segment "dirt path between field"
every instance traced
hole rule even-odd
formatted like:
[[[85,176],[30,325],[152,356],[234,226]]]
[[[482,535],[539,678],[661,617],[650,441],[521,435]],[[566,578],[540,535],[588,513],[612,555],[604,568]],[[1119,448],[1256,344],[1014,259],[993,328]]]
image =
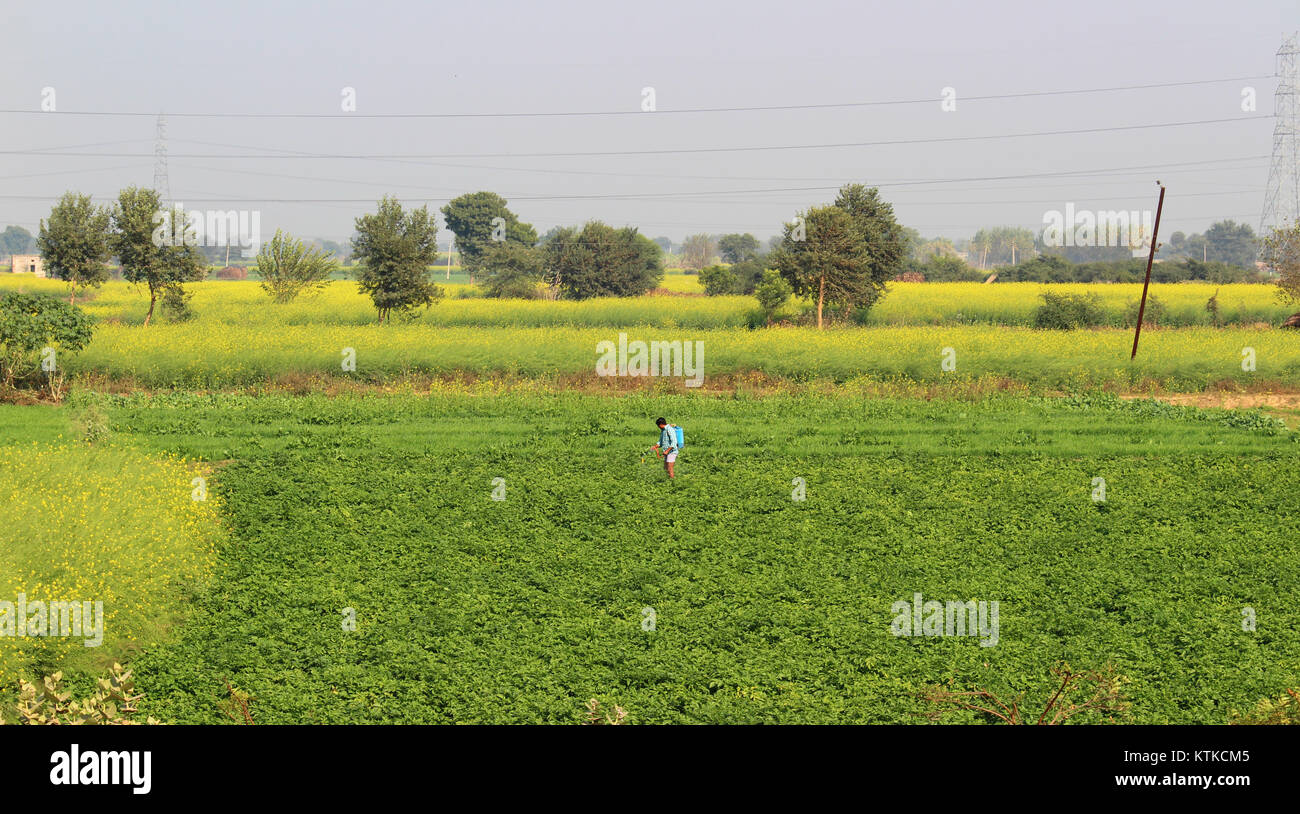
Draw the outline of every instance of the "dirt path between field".
[[[1177,405],[1192,406],[1204,408],[1249,409],[1258,408],[1274,410],[1300,410],[1300,393],[1247,393],[1201,392],[1199,393],[1174,393],[1153,395],[1145,394],[1121,394],[1122,398],[1130,399],[1151,398]]]

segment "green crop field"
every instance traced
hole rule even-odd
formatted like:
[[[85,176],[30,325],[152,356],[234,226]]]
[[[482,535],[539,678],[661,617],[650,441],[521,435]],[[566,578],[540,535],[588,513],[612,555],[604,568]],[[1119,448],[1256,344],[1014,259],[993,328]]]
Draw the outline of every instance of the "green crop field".
[[[653,296],[573,302],[488,300],[463,283],[426,311],[382,326],[352,282],[335,281],[321,294],[277,307],[253,280],[194,284],[193,320],[143,325],[147,298],[128,284],[111,282],[78,303],[96,320],[90,345],[58,358],[70,386],[65,402],[0,404],[0,522],[14,539],[0,555],[0,596],[104,600],[107,629],[101,647],[0,637],[0,718],[17,682],[61,670],[82,691],[115,660],[134,669],[143,713],[171,723],[228,723],[230,693],[249,696],[255,723],[581,723],[592,698],[635,723],[912,723],[932,720],[928,687],[980,688],[1040,709],[1055,688],[1049,671],[1062,663],[1121,676],[1129,723],[1223,724],[1300,684],[1300,454],[1294,409],[1197,409],[1131,395],[1294,394],[1300,387],[1300,335],[1274,327],[1289,310],[1266,286],[1155,285],[1167,321],[1145,331],[1136,362],[1122,320],[1136,286],[1050,286],[1050,290],[1097,294],[1115,324],[1079,331],[1032,329],[1041,284],[897,284],[865,321],[819,330],[802,324],[752,328],[753,297]],[[700,343],[701,388],[688,387],[685,374],[638,380],[597,375],[598,346],[626,340]],[[685,426],[688,441],[671,482],[650,452],[660,414]],[[900,630],[930,613],[926,602],[973,609],[970,626]],[[66,291],[59,282],[0,277],[0,290]],[[694,275],[668,275],[668,292],[699,293]],[[956,710],[942,721],[983,724],[989,717]],[[1221,326],[1212,326],[1204,302],[1218,290]]]
[[[1299,447],[1281,423],[1258,414],[1199,410],[1097,396],[1065,400],[1012,397],[927,402],[810,394],[762,398],[449,392],[423,396],[309,397],[169,394],[95,397],[119,442],[145,453],[221,462],[211,478],[227,527],[212,581],[177,634],[134,657],[149,714],[174,722],[219,723],[226,682],[253,696],[259,723],[579,722],[589,697],[626,709],[632,722],[916,722],[929,710],[917,693],[949,679],[1043,702],[1052,664],[1115,668],[1125,679],[1136,723],[1218,723],[1293,684],[1300,664],[1300,613],[1296,605],[1300,503],[1294,473]],[[927,599],[999,602],[997,639],[894,636],[892,604],[918,593]],[[690,432],[675,484],[639,452],[655,439],[652,418],[663,412]],[[48,407],[27,407],[35,426],[58,427]],[[1241,628],[1246,606],[1260,620],[1254,633]],[[1096,478],[1106,479],[1105,501],[1095,501]],[[344,630],[346,608],[355,612],[356,631]]]

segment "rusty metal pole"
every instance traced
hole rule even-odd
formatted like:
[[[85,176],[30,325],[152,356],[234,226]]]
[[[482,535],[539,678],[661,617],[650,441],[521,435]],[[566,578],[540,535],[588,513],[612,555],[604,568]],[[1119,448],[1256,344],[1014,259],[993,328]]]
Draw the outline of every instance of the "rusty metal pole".
[[[1137,320],[1133,345],[1130,360],[1135,359],[1142,325],[1149,286],[1154,255],[1158,247],[1158,233],[1166,188],[1157,181],[1160,186],[1160,191],[1148,258],[1144,285]]]

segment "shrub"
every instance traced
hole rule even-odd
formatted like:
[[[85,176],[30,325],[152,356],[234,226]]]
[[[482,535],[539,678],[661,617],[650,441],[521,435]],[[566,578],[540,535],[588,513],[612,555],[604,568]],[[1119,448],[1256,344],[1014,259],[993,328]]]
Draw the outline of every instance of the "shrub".
[[[75,352],[85,348],[92,336],[91,319],[76,306],[48,296],[11,293],[0,299],[0,378],[6,386],[13,387],[16,380],[37,370],[40,356],[47,347],[59,351]]]
[[[262,287],[277,303],[290,302],[303,292],[317,290],[328,285],[331,275],[338,267],[332,255],[319,248],[308,246],[301,241],[277,229],[275,236],[263,246],[257,258],[257,265]]]
[[[699,270],[699,279],[707,296],[721,296],[737,293],[738,283],[737,277],[730,267],[721,265],[713,265]]]
[[[1103,325],[1106,317],[1100,296],[1093,294],[1059,294],[1048,291],[1040,293],[1044,303],[1035,310],[1034,327],[1042,329],[1065,330]]]
[[[1142,314],[1144,326],[1156,326],[1165,320],[1167,310],[1164,303],[1155,294],[1150,294],[1147,298],[1146,306]],[[1138,312],[1141,306],[1141,299],[1129,301],[1125,313],[1125,327],[1136,327]]]
[[[161,309],[162,315],[167,321],[177,323],[186,322],[194,318],[195,314],[189,303],[193,296],[192,292],[186,292],[181,284],[174,284],[166,287],[163,291],[161,302]]]
[[[755,289],[755,295],[758,300],[767,323],[771,322],[775,314],[789,299],[792,294],[792,287],[779,272],[770,270],[764,273],[763,280]]]

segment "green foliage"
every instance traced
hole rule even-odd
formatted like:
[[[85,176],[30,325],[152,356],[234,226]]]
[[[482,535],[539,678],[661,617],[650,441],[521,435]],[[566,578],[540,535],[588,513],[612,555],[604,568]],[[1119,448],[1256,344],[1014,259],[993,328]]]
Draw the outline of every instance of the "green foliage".
[[[813,208],[801,216],[802,223],[785,223],[782,244],[772,255],[772,263],[787,279],[796,295],[810,298],[815,302],[818,328],[823,327],[823,312],[826,304],[846,315],[855,310],[868,309],[885,293],[886,283],[898,273],[908,252],[908,244],[904,230],[894,218],[892,206],[880,198],[878,189],[851,183],[842,187],[833,206]]]
[[[379,204],[377,213],[364,215],[355,221],[357,236],[353,240],[354,257],[363,265],[357,275],[359,289],[371,297],[381,324],[393,312],[408,312],[417,307],[430,305],[443,297],[443,290],[433,282],[430,267],[437,255],[436,236],[436,222],[424,206],[405,214],[399,201],[385,196]]]
[[[760,255],[761,245],[757,238],[748,232],[744,234],[729,234],[721,236],[717,241],[717,248],[722,260],[727,263],[733,264],[755,259]]]
[[[133,719],[143,695],[134,693],[134,680],[131,672],[114,662],[107,678],[99,679],[94,693],[82,699],[74,699],[72,694],[62,688],[63,673],[58,672],[44,678],[39,687],[22,680],[13,716],[16,723],[23,725],[137,725],[142,722]],[[144,723],[156,725],[161,723],[150,716]],[[0,723],[5,723],[5,716],[0,715]]]
[[[657,285],[663,277],[661,250],[658,244],[639,234],[634,227],[614,228],[597,221],[590,221],[580,230],[569,228],[557,230],[544,246],[546,261],[553,282],[557,285],[562,297],[581,300],[596,297],[624,297],[641,295]]]
[[[738,279],[731,267],[722,265],[713,265],[700,270],[699,275],[700,282],[704,289],[707,296],[729,295],[738,293]]]
[[[764,273],[763,280],[755,289],[754,293],[763,312],[765,322],[770,323],[779,309],[784,306],[792,294],[791,286],[779,272],[774,270],[770,270]]]
[[[1037,310],[1034,317],[1034,326],[1038,328],[1060,330],[1096,327],[1105,324],[1105,312],[1099,297],[1093,294],[1064,294],[1048,291],[1040,293],[1043,303]]]
[[[276,303],[290,302],[304,292],[320,289],[327,285],[338,265],[331,252],[306,245],[301,241],[277,229],[275,236],[261,247],[257,259],[257,265],[262,287]]]
[[[232,540],[215,584],[173,643],[151,648],[132,666],[150,681],[145,712],[183,724],[229,721],[218,705],[231,685],[256,698],[257,723],[583,722],[585,698],[623,707],[637,723],[871,723],[917,721],[932,709],[917,696],[938,681],[983,689],[1039,715],[1058,688],[1041,677],[1057,661],[1098,666],[1114,661],[1136,723],[1216,723],[1294,680],[1294,653],[1300,652],[1300,571],[1277,566],[1300,557],[1300,510],[1294,490],[1295,447],[1288,440],[1205,420],[1146,412],[1112,397],[1065,405],[1050,399],[908,400],[810,392],[751,399],[655,394],[618,397],[572,393],[434,393],[400,398],[252,397],[170,393],[109,399],[116,425],[175,451],[238,460],[221,471]],[[891,604],[920,590],[928,600],[999,600],[1002,638],[995,648],[973,640],[891,636]],[[692,455],[672,485],[642,472],[636,453],[655,439],[646,419],[674,415],[693,428]],[[1240,629],[1245,601],[1269,622],[1267,636]],[[1091,480],[1100,475],[1110,484],[1105,503],[1090,500]],[[791,500],[793,477],[807,480],[807,500]],[[496,476],[508,482],[504,502],[490,497]],[[357,630],[343,628],[343,608],[356,609]],[[645,607],[657,613],[656,631],[642,630]],[[985,723],[978,713],[958,710],[957,723]],[[665,520],[647,524],[647,505]]]
[[[541,295],[538,286],[544,275],[542,250],[517,242],[503,241],[489,243],[483,252],[479,263],[483,273],[482,284],[486,296],[493,298],[536,299]]]
[[[870,274],[870,251],[851,216],[841,208],[830,206],[811,209],[804,214],[802,227],[806,230],[805,239],[798,239],[795,224],[785,223],[785,239],[780,249],[773,253],[774,263],[796,295],[810,298],[815,302],[818,328],[823,327],[823,310],[826,305],[846,307],[869,305],[879,293],[872,285]]]
[[[1284,694],[1277,698],[1264,698],[1249,713],[1234,715],[1230,723],[1240,725],[1300,725],[1300,692],[1295,689],[1287,689]]]
[[[736,284],[735,293],[741,295],[753,295],[757,286],[761,283],[767,270],[767,259],[764,255],[754,258],[741,261],[732,265],[731,270],[736,278]]]
[[[15,382],[37,370],[43,348],[50,347],[56,351],[55,364],[59,365],[58,353],[75,353],[81,350],[90,342],[92,335],[92,323],[89,317],[78,307],[47,296],[16,293],[9,293],[0,298],[0,377],[6,387],[13,387]]]
[[[1165,322],[1167,311],[1165,303],[1155,294],[1149,294],[1144,309],[1142,309],[1140,298],[1129,302],[1125,309],[1123,318],[1125,327],[1131,328],[1136,326],[1139,310],[1142,310],[1143,326],[1158,326]]]
[[[74,299],[77,288],[97,287],[108,279],[107,260],[113,255],[110,240],[110,212],[92,205],[90,196],[67,192],[53,208],[48,220],[41,220],[36,244],[50,273],[72,285]]]
[[[456,247],[463,256],[463,266],[475,273],[487,269],[484,263],[491,244],[503,242],[531,248],[539,241],[536,231],[530,224],[521,222],[515,213],[509,210],[506,200],[496,193],[482,191],[459,196],[441,208],[448,229],[454,233]],[[504,223],[494,224],[495,218],[500,218]]]
[[[161,310],[163,318],[169,322],[175,323],[186,322],[193,319],[195,315],[190,303],[193,296],[192,292],[188,292],[179,284],[172,284],[163,289],[161,300]]]
[[[195,236],[183,209],[176,207],[170,210],[163,210],[157,191],[130,187],[121,191],[112,215],[114,229],[113,248],[122,265],[123,277],[128,281],[146,286],[150,297],[149,310],[145,320],[146,326],[151,321],[158,298],[174,288],[178,291],[170,295],[172,315],[184,314],[185,295],[181,290],[185,283],[201,280],[207,275],[202,255],[195,246]]]

